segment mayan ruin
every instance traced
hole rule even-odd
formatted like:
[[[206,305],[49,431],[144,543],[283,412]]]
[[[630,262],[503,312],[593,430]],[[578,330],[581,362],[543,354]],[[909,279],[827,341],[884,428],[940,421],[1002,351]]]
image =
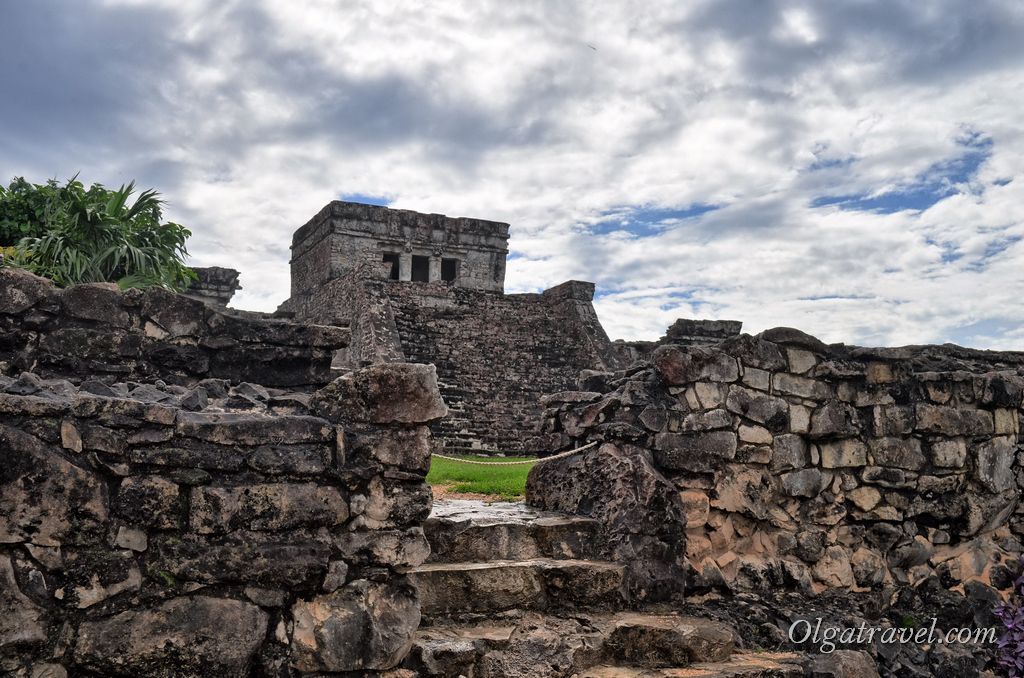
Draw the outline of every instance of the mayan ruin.
[[[0,18],[0,590],[0,678],[1024,678],[1024,74],[1024,4],[1019,0],[736,0],[565,2],[318,0],[37,0],[5,3]]]
[[[1024,526],[1019,458],[1024,356],[936,345],[889,349],[831,345],[789,327],[743,335],[739,322],[678,320],[658,342],[611,342],[593,311],[594,284],[571,280],[539,294],[503,294],[507,225],[334,201],[296,232],[292,248],[292,296],[273,316],[228,309],[238,272],[203,269],[187,294],[88,283],[64,288],[14,268],[0,269],[0,422],[5,462],[0,503],[4,670],[20,676],[302,676],[661,676],[658,667],[707,666],[707,676],[861,676],[877,671],[869,655],[853,648],[820,655],[786,651],[778,620],[793,621],[804,603],[853,626],[885,609],[907,616],[941,608],[947,622],[989,623],[975,607],[1012,589]],[[521,505],[433,499],[424,479],[433,453],[539,453]],[[969,662],[969,656],[919,651],[896,659],[907,664]],[[775,651],[750,654],[734,635],[740,629],[746,642]]]

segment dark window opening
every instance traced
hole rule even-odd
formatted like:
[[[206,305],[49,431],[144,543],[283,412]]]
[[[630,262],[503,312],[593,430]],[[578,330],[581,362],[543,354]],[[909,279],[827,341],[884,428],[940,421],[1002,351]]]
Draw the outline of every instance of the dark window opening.
[[[458,269],[458,259],[442,259],[441,264],[441,280],[449,282],[456,280]]]
[[[382,261],[387,262],[391,264],[389,275],[390,280],[399,280],[400,260],[400,255],[396,253],[384,253]]]
[[[412,259],[411,280],[417,282],[429,282],[429,263],[430,261],[428,256],[419,256],[413,255]]]

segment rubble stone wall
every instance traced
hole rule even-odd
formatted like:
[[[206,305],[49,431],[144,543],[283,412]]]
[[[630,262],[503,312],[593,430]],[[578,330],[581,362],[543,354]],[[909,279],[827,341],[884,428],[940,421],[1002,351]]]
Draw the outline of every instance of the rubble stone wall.
[[[446,451],[534,451],[530,445],[542,395],[572,387],[580,370],[590,368],[614,369],[620,361],[597,318],[591,302],[595,287],[589,282],[569,281],[539,294],[504,294],[458,287],[442,283],[411,283],[372,278],[364,267],[354,274],[328,282],[293,309],[298,319],[307,318],[347,325],[352,332],[350,346],[336,355],[335,367],[344,370],[393,360],[435,364],[442,394],[452,414],[434,427],[435,445]]]
[[[75,388],[69,381],[0,377],[0,674],[15,676],[241,676],[359,675],[396,666],[407,652],[420,617],[417,592],[400,570],[423,562],[430,551],[420,525],[431,510],[431,494],[424,480],[430,457],[429,424],[445,414],[431,366],[392,363],[350,373],[311,395],[304,415],[225,410],[223,397],[196,411],[127,397],[107,397]]]
[[[539,444],[555,453],[593,440],[606,441],[598,450],[535,466],[527,485],[527,501],[542,508],[608,514],[630,496],[646,496],[663,481],[672,489],[674,507],[655,509],[668,522],[682,521],[687,588],[726,587],[737,589],[866,590],[917,583],[934,576],[948,589],[973,581],[1007,589],[1024,533],[1024,510],[1019,501],[1024,482],[1020,428],[1024,373],[1024,353],[998,353],[943,346],[872,349],[825,344],[797,330],[778,328],[757,336],[741,335],[712,346],[660,346],[649,360],[619,373],[582,373],[579,391],[548,396]],[[637,507],[631,521],[607,522],[620,541],[658,545],[666,537],[636,526],[657,522]],[[607,485],[604,468],[627,462],[647,475],[654,472],[660,480],[628,483],[615,497],[593,492]],[[607,462],[587,462],[594,453]]]
[[[28,369],[46,377],[112,380],[160,379],[174,384],[189,384],[208,377],[253,382],[268,386],[322,386],[331,380],[331,362],[336,351],[348,344],[348,329],[255,318],[221,312],[197,300],[159,288],[120,291],[114,284],[88,284],[59,289],[49,281],[14,268],[0,269],[0,374],[16,375]]]
[[[436,438],[449,450],[531,451],[526,445],[533,436],[540,395],[570,386],[581,369],[605,364],[593,344],[594,331],[604,335],[590,304],[593,285],[571,282],[539,294],[501,295],[441,285],[388,285],[387,292],[406,361],[436,364],[443,397],[451,409],[451,416],[437,425]],[[594,324],[586,325],[588,309]]]

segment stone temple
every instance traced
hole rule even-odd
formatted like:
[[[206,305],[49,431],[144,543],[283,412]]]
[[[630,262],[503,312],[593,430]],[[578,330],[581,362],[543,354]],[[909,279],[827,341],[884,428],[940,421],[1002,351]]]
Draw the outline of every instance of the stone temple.
[[[335,367],[346,370],[382,362],[434,363],[451,416],[435,428],[436,443],[445,450],[528,451],[529,441],[540,411],[539,396],[572,388],[581,369],[614,370],[624,363],[622,348],[612,343],[601,326],[592,305],[594,284],[571,280],[537,294],[504,294],[509,224],[478,219],[450,217],[335,200],[295,232],[291,248],[291,295],[278,312],[299,321],[350,327],[352,344],[336,356]]]

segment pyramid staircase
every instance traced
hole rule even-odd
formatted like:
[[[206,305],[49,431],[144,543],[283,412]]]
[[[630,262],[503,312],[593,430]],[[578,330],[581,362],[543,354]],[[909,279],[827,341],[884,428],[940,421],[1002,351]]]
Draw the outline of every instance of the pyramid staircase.
[[[423,619],[405,666],[423,677],[468,678],[786,678],[804,675],[797,655],[782,653],[752,653],[737,651],[734,631],[715,621],[677,615],[668,609],[632,611],[622,593],[624,566],[598,559],[600,531],[596,520],[533,510],[520,503],[485,504],[466,500],[439,500],[424,528],[432,547],[431,560],[409,572],[420,591]]]

